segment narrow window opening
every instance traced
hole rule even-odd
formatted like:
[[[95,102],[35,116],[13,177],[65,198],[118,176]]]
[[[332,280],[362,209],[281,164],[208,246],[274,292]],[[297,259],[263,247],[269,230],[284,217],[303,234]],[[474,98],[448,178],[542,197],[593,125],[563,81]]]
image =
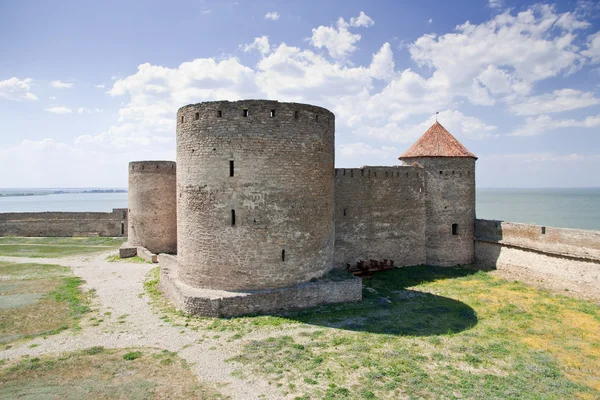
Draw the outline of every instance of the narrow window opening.
[[[248,117],[249,113],[248,109],[243,109],[243,117]]]
[[[409,177],[409,173],[406,173],[406,177]]]
[[[386,171],[385,174],[386,177],[388,177],[388,171]]]
[[[230,162],[229,160],[230,177],[233,177],[234,175],[234,162],[232,159]]]
[[[438,172],[440,173],[441,176],[443,173],[443,171]]]
[[[275,117],[276,111],[275,109],[272,109],[270,113],[270,117],[273,117],[271,118]]]
[[[235,226],[236,222],[236,217],[235,210],[232,209],[231,212],[231,225],[234,226]]]
[[[361,169],[361,175],[364,176],[364,169]]]
[[[546,227],[541,227],[541,234],[546,234]]]
[[[374,177],[377,177],[377,173],[378,172],[374,171]]]
[[[452,175],[456,174],[455,173],[455,171],[452,171]]]
[[[180,119],[181,123],[185,122],[184,121],[184,117],[182,115]]]
[[[396,177],[399,177],[399,172],[398,170]]]
[[[351,177],[353,177],[353,169],[351,169],[350,172]]]
[[[299,118],[299,113],[300,112],[296,111],[294,113],[294,118],[297,119]]]
[[[345,177],[346,173],[346,171],[344,168],[343,170],[343,174]]]
[[[121,235],[124,235],[125,231],[125,223],[123,222],[121,222]]]
[[[199,112],[196,112],[194,118],[195,120],[199,120]]]
[[[344,208],[343,211],[343,216],[347,216],[347,209]]]
[[[319,115],[315,115],[315,121],[318,122],[319,120]]]
[[[282,260],[283,261],[285,262],[285,250],[282,250],[281,254]]]
[[[452,224],[452,235],[458,235],[458,224]]]
[[[157,164],[156,169],[159,169],[159,165],[158,166]]]
[[[222,111],[220,110],[217,111],[217,116],[218,118],[222,118]]]

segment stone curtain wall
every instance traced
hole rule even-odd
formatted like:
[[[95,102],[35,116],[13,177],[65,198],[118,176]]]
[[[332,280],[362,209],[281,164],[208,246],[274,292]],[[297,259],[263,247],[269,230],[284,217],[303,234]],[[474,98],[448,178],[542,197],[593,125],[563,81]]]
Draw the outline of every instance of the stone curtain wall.
[[[127,209],[113,209],[111,213],[93,212],[51,212],[29,213],[0,213],[0,236],[45,237],[56,237],[87,236],[94,235],[110,237],[120,237],[127,236]]]
[[[176,198],[176,163],[171,161],[139,161],[129,163],[129,187],[128,194],[129,216],[128,246],[145,248],[152,253],[175,253],[177,248],[177,221]]]
[[[355,265],[360,260],[367,261],[371,259],[380,261],[384,259],[393,260],[395,266],[404,266],[425,264],[425,202],[424,169],[416,167],[365,167],[361,169],[335,169],[335,247],[334,256],[336,268],[345,268],[347,264]]]
[[[450,266],[462,264],[471,264],[474,260],[474,243],[475,199],[475,159],[471,158],[447,157],[421,157],[412,159],[402,159],[406,164],[417,162],[424,167],[426,175],[425,181],[426,225],[426,261],[427,265]],[[456,228],[453,233],[453,224]]]
[[[541,285],[554,289],[565,289],[576,292],[585,297],[600,298],[600,231],[579,230],[513,223],[490,220],[476,220],[476,262],[479,267],[503,270],[518,276],[523,276],[524,280],[534,280]]]
[[[331,269],[333,262],[334,137],[335,125],[334,114],[323,108],[304,104],[256,100],[233,102],[209,102],[190,105],[180,108],[177,115],[178,278],[192,287],[228,290],[245,290],[278,288],[302,283],[321,276]]]

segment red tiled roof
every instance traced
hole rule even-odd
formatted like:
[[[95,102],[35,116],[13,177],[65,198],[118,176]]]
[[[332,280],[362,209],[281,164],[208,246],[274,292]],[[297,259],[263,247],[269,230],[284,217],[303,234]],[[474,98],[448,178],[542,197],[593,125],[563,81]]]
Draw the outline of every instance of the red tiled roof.
[[[458,140],[443,127],[440,123],[436,121],[406,152],[399,157],[399,159],[405,158],[422,157],[469,157],[477,159],[475,155],[467,150]]]

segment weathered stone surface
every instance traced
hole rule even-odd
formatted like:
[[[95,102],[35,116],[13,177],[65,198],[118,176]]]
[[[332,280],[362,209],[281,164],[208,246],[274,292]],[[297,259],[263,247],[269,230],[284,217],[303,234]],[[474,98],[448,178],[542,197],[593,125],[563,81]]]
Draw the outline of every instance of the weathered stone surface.
[[[291,286],[321,277],[331,269],[333,263],[334,139],[335,123],[333,114],[326,109],[304,104],[256,100],[233,102],[222,101],[188,105],[178,110],[177,117],[177,187],[179,280],[193,287],[228,290],[268,289]]]
[[[153,263],[157,263],[158,261],[158,255],[151,252],[147,249],[143,247],[138,247],[137,250],[137,256],[143,259],[148,262]]]
[[[129,178],[128,201],[129,212],[128,243],[133,246],[146,248],[152,253],[175,253],[177,246],[176,178],[176,166],[174,161],[140,161],[129,163]]]
[[[193,288],[177,279],[177,257],[160,253],[160,289],[171,302],[184,313],[212,317],[230,317],[253,314],[277,313],[283,311],[313,307],[323,304],[346,302],[354,302],[362,300],[362,282],[360,278],[349,276],[345,278],[330,278],[326,277],[310,282],[303,283],[288,287],[274,289],[247,291],[231,291]]]
[[[426,225],[425,200],[425,173],[423,168],[409,166],[395,167],[377,167],[367,166],[360,169],[335,169],[335,248],[334,255],[336,268],[345,268],[347,264],[355,265],[357,261],[374,259],[380,261],[384,259],[393,260],[395,266],[403,266],[425,264],[425,229]]]
[[[471,264],[474,260],[475,185],[475,159],[468,157],[420,157],[418,158],[401,158],[406,164],[411,165],[416,162],[424,168],[425,176],[426,244],[426,261],[427,265],[452,266],[460,264]],[[453,224],[456,224],[457,233],[453,235]]]
[[[60,212],[0,213],[0,236],[43,237],[97,236],[110,237],[120,237],[127,236],[128,209],[113,209],[111,213],[105,212]]]
[[[491,268],[510,273],[514,278],[529,282],[533,279],[536,284],[553,289],[566,289],[586,297],[600,298],[600,232],[596,231],[579,230],[510,223],[490,220],[476,220],[476,235],[475,254],[477,266],[484,268]]]
[[[128,244],[129,243],[124,243],[119,249],[119,257],[122,258],[127,258],[134,257],[136,256],[138,251],[137,247],[133,247]]]

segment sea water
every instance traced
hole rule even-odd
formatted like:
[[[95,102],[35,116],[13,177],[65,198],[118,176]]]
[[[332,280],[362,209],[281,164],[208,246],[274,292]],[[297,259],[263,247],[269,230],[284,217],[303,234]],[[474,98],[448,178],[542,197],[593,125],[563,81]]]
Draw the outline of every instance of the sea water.
[[[477,190],[476,211],[478,218],[499,220],[568,228],[600,230],[600,188],[562,189],[491,189],[481,188]],[[0,212],[39,212],[43,211],[98,212],[109,212],[114,208],[127,208],[127,193],[66,193],[35,196],[0,197]]]

